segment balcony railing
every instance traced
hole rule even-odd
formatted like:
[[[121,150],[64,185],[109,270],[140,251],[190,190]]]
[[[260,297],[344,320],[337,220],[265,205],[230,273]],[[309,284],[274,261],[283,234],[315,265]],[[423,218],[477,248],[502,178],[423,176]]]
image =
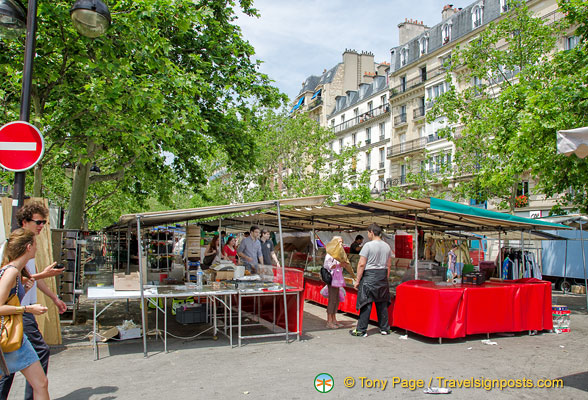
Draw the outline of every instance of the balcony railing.
[[[389,112],[390,110],[389,105],[385,104],[360,115],[342,123],[332,127],[333,131],[336,133],[352,128],[352,127]]]
[[[400,155],[420,150],[424,148],[427,142],[427,138],[423,137],[394,145],[388,148],[388,158]]]
[[[403,84],[401,84],[393,88],[392,91],[393,95],[400,94],[398,93],[403,93],[421,84],[426,80],[425,76],[421,75],[407,81]]]
[[[394,117],[394,126],[397,126],[403,124],[407,122],[407,117],[406,113],[404,113]]]
[[[313,109],[317,107],[323,103],[322,97],[317,97],[309,103],[307,107],[307,110],[309,110]]]
[[[425,116],[425,107],[423,106],[421,106],[416,108],[413,111],[413,119],[417,119]]]

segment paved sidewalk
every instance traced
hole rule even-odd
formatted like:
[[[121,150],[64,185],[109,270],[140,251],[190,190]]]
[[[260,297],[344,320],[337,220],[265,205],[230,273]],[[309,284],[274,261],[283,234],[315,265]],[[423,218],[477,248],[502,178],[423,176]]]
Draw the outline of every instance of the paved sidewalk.
[[[441,346],[434,340],[409,333],[403,340],[404,331],[397,330],[391,335],[383,337],[375,326],[370,326],[368,338],[351,337],[347,332],[355,323],[355,318],[339,314],[339,319],[348,325],[345,329],[331,330],[325,328],[325,307],[305,303],[304,340],[287,343],[282,339],[248,340],[242,348],[229,348],[227,339],[186,341],[175,339],[168,342],[169,353],[164,355],[161,341],[149,340],[149,358],[143,358],[142,340],[109,343],[101,346],[101,360],[93,361],[92,349],[85,343],[53,351],[49,371],[50,391],[53,399],[63,400],[162,399],[256,399],[381,398],[429,398],[421,389],[412,390],[393,385],[393,378],[423,380],[425,385],[439,386],[439,377],[455,379],[483,378],[488,379],[564,379],[564,389],[476,389],[454,388],[452,393],[441,398],[464,399],[480,398],[515,399],[575,399],[588,397],[588,315],[581,310],[573,312],[570,333],[557,335],[553,333],[502,335],[492,335],[491,339],[496,345],[482,344],[486,336],[477,335],[461,340],[445,340]],[[320,373],[328,373],[334,378],[334,389],[326,394],[316,392],[313,379]],[[24,381],[19,373],[9,399],[23,399]],[[345,377],[351,377],[356,381],[353,388],[344,387]],[[376,379],[388,381],[384,390],[374,387]]]

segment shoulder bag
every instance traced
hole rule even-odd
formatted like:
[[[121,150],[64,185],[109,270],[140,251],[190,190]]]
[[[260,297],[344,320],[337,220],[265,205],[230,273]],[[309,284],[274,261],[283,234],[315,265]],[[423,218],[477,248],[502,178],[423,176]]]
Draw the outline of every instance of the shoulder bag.
[[[320,272],[321,279],[325,284],[330,285],[332,281],[332,276],[330,271],[323,266],[322,265]]]
[[[22,314],[13,314],[11,315],[6,315],[0,316],[0,346],[3,352],[13,352],[21,348],[23,337],[23,318]],[[20,301],[18,295],[18,291],[20,284],[19,274],[17,277],[16,293],[9,297],[5,304],[16,307],[20,306]],[[1,278],[6,268],[5,268],[0,271],[0,278]]]

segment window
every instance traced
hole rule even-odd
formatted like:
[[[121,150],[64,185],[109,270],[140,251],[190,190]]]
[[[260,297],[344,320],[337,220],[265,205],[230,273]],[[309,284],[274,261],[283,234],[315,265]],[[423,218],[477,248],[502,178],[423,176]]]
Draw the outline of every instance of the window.
[[[384,107],[387,103],[387,97],[385,94],[380,97],[382,107],[383,105]]]
[[[342,152],[343,148],[343,140],[341,137],[338,142],[339,143],[339,147],[340,153]]]
[[[529,196],[529,182],[527,181],[523,181],[518,184],[517,193],[517,197],[522,195]]]
[[[400,182],[401,184],[405,184],[406,182],[406,169],[407,169],[405,164],[402,164],[400,167]]]
[[[510,9],[508,2],[510,0],[500,0],[500,7],[501,13],[504,13],[509,11]]]
[[[357,109],[356,107],[353,111],[354,115],[354,117],[358,117],[359,113],[358,107]]]
[[[370,170],[371,168],[371,152],[366,152],[366,170]]]
[[[420,54],[421,56],[427,53],[428,49],[428,37],[424,36],[419,40],[419,44]]]
[[[448,44],[451,39],[451,24],[450,22],[443,25],[442,30],[442,45]]]
[[[408,48],[403,48],[400,52],[400,65],[401,67],[407,65],[408,59]]]
[[[442,69],[445,70],[449,70],[451,66],[451,54],[447,54],[439,58],[440,64]]]
[[[380,138],[380,140],[384,140],[385,138],[385,123],[383,122],[379,124]]]
[[[405,92],[406,90],[406,76],[402,76],[401,78],[400,76],[400,92]]]
[[[332,119],[331,122],[331,126],[334,127],[335,123],[335,119]]]
[[[352,143],[355,147],[356,144],[356,141],[357,137],[356,133],[353,133],[352,136]]]
[[[367,107],[368,105],[368,110],[369,112],[373,111],[373,101],[369,101],[371,102],[368,102]]]
[[[370,144],[371,142],[371,127],[367,127],[369,128],[366,128],[366,144]]]
[[[481,26],[482,25],[483,11],[483,5],[479,4],[478,4],[473,7],[472,12],[472,28],[475,29]]]
[[[443,94],[449,90],[449,83],[447,82],[443,82],[434,86],[427,88],[427,101],[428,99],[427,108],[428,108],[432,105],[432,101]]]
[[[379,149],[380,162],[379,163],[379,169],[383,169],[385,166],[385,148],[383,147]]]
[[[426,127],[423,126],[419,127],[418,131],[419,133],[419,137],[421,138],[426,136],[426,133],[425,128]]]
[[[421,66],[420,71],[421,79],[424,83],[427,79],[427,71],[426,66],[422,67]]]
[[[566,38],[566,50],[571,50],[575,48],[579,43],[579,36],[572,36]]]
[[[402,117],[402,115],[406,116],[406,105],[401,105],[399,108],[400,114]]]
[[[345,114],[342,114],[341,117],[341,123],[344,123],[345,121]]]

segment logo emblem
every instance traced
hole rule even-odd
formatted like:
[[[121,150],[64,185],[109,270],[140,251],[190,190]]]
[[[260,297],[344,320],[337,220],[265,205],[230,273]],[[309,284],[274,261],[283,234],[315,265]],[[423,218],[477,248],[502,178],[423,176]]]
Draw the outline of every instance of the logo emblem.
[[[332,376],[326,373],[322,373],[318,375],[317,375],[314,380],[314,386],[316,390],[320,393],[327,393],[331,391],[333,389],[334,385],[334,380]]]

